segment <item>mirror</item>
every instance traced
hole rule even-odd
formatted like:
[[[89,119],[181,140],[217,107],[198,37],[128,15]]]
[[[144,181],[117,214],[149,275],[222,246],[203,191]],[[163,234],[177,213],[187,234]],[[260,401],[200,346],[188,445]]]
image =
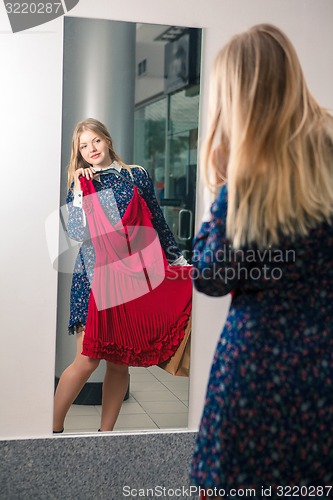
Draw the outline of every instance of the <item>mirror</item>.
[[[156,197],[179,248],[186,259],[191,260],[195,213],[201,46],[201,30],[187,27],[145,24],[82,18],[64,17],[63,109],[62,118],[62,157],[61,206],[65,207],[67,190],[67,167],[70,156],[72,133],[77,122],[88,117],[95,117],[106,125],[113,140],[115,150],[127,164],[142,165],[151,175]],[[187,428],[189,378],[172,376],[156,366],[146,368],[130,367],[130,385],[114,430],[123,432],[140,430],[182,428]],[[67,251],[59,251],[56,369],[55,378],[57,383],[62,372],[74,359],[76,344],[74,336],[67,335],[71,281],[79,244],[67,238],[65,231],[67,210],[62,210],[60,239]],[[96,432],[100,426],[102,382],[106,366],[103,361],[86,384],[70,409],[65,422],[65,433]]]

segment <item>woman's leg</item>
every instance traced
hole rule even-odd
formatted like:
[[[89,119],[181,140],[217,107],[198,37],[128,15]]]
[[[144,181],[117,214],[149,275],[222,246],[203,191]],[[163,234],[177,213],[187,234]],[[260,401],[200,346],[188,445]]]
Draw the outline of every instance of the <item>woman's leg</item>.
[[[102,395],[102,408],[101,431],[112,431],[116,421],[123,401],[128,387],[128,381],[129,379],[127,366],[118,365],[111,362],[106,362],[106,372],[103,384]]]
[[[91,374],[99,365],[99,360],[90,358],[81,354],[82,350],[82,344],[84,332],[77,334],[77,349],[76,356],[72,364],[65,369],[60,378],[56,391],[54,401],[54,410],[53,431],[61,431],[64,426],[64,421],[67,413],[71,405],[80,392],[82,388],[89,378]]]

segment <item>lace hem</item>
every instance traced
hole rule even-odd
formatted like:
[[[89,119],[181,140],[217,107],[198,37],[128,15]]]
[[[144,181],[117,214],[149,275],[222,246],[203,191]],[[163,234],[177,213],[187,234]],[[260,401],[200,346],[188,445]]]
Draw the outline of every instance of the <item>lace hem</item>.
[[[145,350],[126,345],[119,345],[112,342],[103,342],[98,339],[92,339],[84,337],[82,354],[91,358],[100,359],[104,359],[121,365],[146,367],[156,365],[170,359],[174,354],[183,340],[190,315],[184,312],[179,320],[171,327],[169,333],[162,339],[157,342],[149,350]]]
[[[68,333],[69,335],[73,335],[78,334],[84,331],[85,329],[85,324],[81,322],[77,322],[74,324],[69,326],[68,329]]]

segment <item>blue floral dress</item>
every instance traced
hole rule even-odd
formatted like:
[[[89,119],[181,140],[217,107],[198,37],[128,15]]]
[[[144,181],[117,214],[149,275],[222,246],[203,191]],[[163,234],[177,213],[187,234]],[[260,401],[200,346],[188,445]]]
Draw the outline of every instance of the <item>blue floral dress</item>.
[[[71,334],[82,331],[86,322],[90,292],[90,284],[93,278],[95,261],[95,251],[90,239],[88,226],[84,222],[82,208],[73,205],[73,190],[69,189],[66,201],[69,213],[67,228],[68,235],[74,240],[83,242],[80,248],[74,267],[70,299],[69,333]],[[121,169],[121,174],[136,185],[142,191],[142,196],[146,202],[153,216],[152,222],[160,240],[161,245],[170,263],[182,255],[170,229],[166,222],[160,207],[156,199],[152,181],[147,171],[143,168],[135,167],[132,170],[133,179],[125,168]],[[124,214],[133,194],[133,186],[112,172],[100,176],[99,180],[93,181],[100,202],[111,223],[116,223]]]
[[[211,209],[212,220],[203,224],[194,241],[195,287],[201,292],[214,297],[223,296],[232,291],[233,297],[226,323],[219,339],[211,369],[204,409],[191,465],[190,476],[195,485],[207,488],[224,488],[227,495],[231,488],[254,488],[260,498],[261,486],[272,487],[271,498],[286,498],[288,490],[276,489],[284,485],[299,487],[333,485],[333,225],[323,223],[309,232],[308,236],[292,240],[283,238],[279,247],[262,250],[247,247],[235,253],[226,237],[227,189],[225,185]],[[320,491],[308,488],[306,496],[321,496]]]

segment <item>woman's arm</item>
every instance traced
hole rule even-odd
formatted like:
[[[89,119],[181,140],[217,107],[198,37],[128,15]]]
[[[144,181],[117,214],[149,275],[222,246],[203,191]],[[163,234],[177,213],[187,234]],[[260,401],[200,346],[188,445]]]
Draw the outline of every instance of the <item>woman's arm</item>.
[[[256,293],[264,290],[283,288],[288,277],[288,266],[295,266],[294,243],[281,242],[281,247],[259,249],[254,244],[235,251],[226,235],[227,205],[227,184],[221,188],[218,198],[211,206],[211,220],[203,223],[200,230],[194,239],[193,274],[194,284],[197,290],[211,296],[223,296],[237,289],[245,293]]]
[[[193,263],[194,269],[193,276],[194,284],[197,290],[211,296],[222,296],[227,294],[236,289],[240,279],[240,267],[237,258],[237,254],[233,251],[230,243],[226,236],[227,196],[227,186],[222,186],[218,199],[211,205],[211,220],[203,223],[193,242]]]
[[[69,237],[77,241],[83,241],[89,238],[89,231],[88,227],[86,223],[85,216],[84,212],[82,208],[82,200],[81,205],[74,199],[73,187],[73,183],[70,190],[69,189],[66,200],[67,207],[69,216],[68,214],[67,230]],[[80,198],[82,199],[82,194]]]
[[[182,256],[181,252],[169,227],[165,219],[162,211],[159,205],[155,195],[152,179],[146,170],[140,167],[139,180],[143,192],[142,196],[146,202],[152,214],[152,222],[154,227],[158,234],[161,245],[165,253],[167,258],[170,263]]]
[[[89,229],[86,223],[85,214],[83,210],[83,194],[81,189],[80,178],[82,176],[88,179],[93,179],[96,173],[94,169],[90,167],[85,168],[79,168],[74,173],[74,179],[68,192],[66,200],[69,216],[67,227],[67,231],[70,237],[71,238],[77,241],[84,241],[89,239],[90,237]]]

